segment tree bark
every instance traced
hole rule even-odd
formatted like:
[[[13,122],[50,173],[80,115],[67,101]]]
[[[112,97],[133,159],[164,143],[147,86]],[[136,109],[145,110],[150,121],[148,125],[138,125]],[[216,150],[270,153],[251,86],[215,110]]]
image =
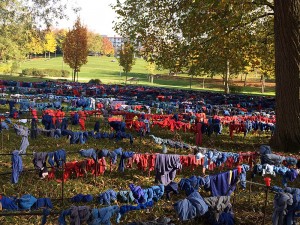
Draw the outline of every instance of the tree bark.
[[[265,91],[265,77],[263,73],[261,76],[261,93],[264,93]]]
[[[246,87],[247,83],[247,77],[248,73],[245,74],[244,83],[244,87]]]
[[[190,75],[190,89],[192,89],[192,81],[193,75]]]
[[[275,19],[274,23],[275,39],[275,65],[276,87],[276,129],[271,141],[271,145],[283,151],[295,152],[300,150],[300,76],[299,78],[300,70],[300,33],[299,29],[300,15],[300,0],[274,0],[274,6]]]
[[[225,90],[225,94],[229,94],[229,86],[228,82],[230,74],[230,64],[229,60],[227,60],[226,65],[226,69],[225,80],[225,84],[224,86]]]
[[[205,87],[205,77],[203,77],[202,86],[203,90]]]

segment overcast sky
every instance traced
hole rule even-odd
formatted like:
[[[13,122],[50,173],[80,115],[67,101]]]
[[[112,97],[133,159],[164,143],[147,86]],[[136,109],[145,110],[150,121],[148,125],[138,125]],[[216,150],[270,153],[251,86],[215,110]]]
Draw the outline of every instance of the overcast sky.
[[[96,32],[102,35],[106,35],[110,36],[117,35],[113,30],[113,20],[115,20],[116,15],[114,11],[110,6],[110,4],[115,4],[117,0],[69,0],[73,6],[79,7],[82,9],[79,13],[81,19],[83,24],[87,26],[89,30]],[[67,13],[69,20],[64,20],[60,21],[57,27],[62,28],[72,28],[77,16],[72,10],[68,10]]]

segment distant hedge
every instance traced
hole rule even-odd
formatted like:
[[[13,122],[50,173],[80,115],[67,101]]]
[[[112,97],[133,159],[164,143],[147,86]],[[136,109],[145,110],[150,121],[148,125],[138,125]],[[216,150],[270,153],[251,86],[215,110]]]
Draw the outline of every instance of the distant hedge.
[[[102,83],[100,79],[92,79],[87,83],[94,84],[101,84]]]
[[[70,76],[70,72],[66,70],[47,69],[40,69],[32,68],[22,69],[22,74],[20,75],[25,76],[42,77],[68,77]]]
[[[230,93],[236,94],[241,93],[244,91],[244,87],[240,86],[236,86],[232,85],[231,87],[230,85]]]

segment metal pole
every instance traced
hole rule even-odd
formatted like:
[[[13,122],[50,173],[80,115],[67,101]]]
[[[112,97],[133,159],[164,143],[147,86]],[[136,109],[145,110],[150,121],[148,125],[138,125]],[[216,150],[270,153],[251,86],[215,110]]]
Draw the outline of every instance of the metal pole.
[[[252,183],[251,183],[250,183],[249,188],[249,204],[251,204],[251,197],[252,187]],[[251,178],[251,182],[252,182],[252,180],[254,179]]]
[[[97,154],[95,162],[95,170],[94,183],[96,187],[96,185],[97,171],[98,158],[98,154]]]
[[[65,168],[65,167],[64,163],[66,162],[62,161],[63,162],[62,169],[62,187],[61,191],[62,201],[62,205],[64,202],[64,174],[65,170],[64,172]]]
[[[44,215],[43,212],[16,212],[18,213],[10,212],[2,212],[4,213],[0,213],[0,217],[5,216],[22,216],[37,215]],[[51,215],[58,215],[62,212],[55,212],[51,211],[50,214]]]
[[[269,191],[269,187],[266,187],[266,192],[265,190],[266,194],[265,203],[264,208],[263,223],[261,224],[265,225],[265,220],[267,207],[268,195]]]

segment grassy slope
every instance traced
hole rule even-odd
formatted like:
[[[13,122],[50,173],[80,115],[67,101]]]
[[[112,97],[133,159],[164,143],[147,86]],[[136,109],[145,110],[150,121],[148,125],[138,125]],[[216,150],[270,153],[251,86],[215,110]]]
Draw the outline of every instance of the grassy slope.
[[[81,72],[79,74],[79,82],[87,82],[91,79],[100,79],[104,83],[110,83],[112,84],[125,82],[125,75],[123,72],[116,59],[112,57],[89,57],[88,63],[81,68]],[[138,85],[149,85],[172,88],[186,89],[190,89],[190,80],[184,74],[177,77],[162,76],[154,80],[154,84],[148,83],[148,73],[146,69],[147,63],[141,59],[137,59],[132,71],[128,74],[128,78],[133,77],[138,77],[139,79]],[[28,68],[40,68],[67,69],[71,71],[67,65],[62,63],[62,58],[60,57],[49,59],[35,59],[24,62],[21,65],[21,69]],[[202,88],[202,78],[193,78],[192,88],[198,90],[203,90],[222,91],[223,89],[221,81],[218,76],[218,80],[206,78],[205,83],[205,89]],[[260,86],[259,79],[249,76],[248,81],[255,85],[252,85],[245,87],[243,93],[248,94],[260,94]],[[274,85],[272,85],[268,87],[267,86],[264,95],[274,95]],[[155,71],[155,74],[166,74],[168,71]],[[238,78],[231,81],[235,84],[241,83]],[[115,59],[115,63],[111,61]],[[120,70],[122,75],[120,77]]]

